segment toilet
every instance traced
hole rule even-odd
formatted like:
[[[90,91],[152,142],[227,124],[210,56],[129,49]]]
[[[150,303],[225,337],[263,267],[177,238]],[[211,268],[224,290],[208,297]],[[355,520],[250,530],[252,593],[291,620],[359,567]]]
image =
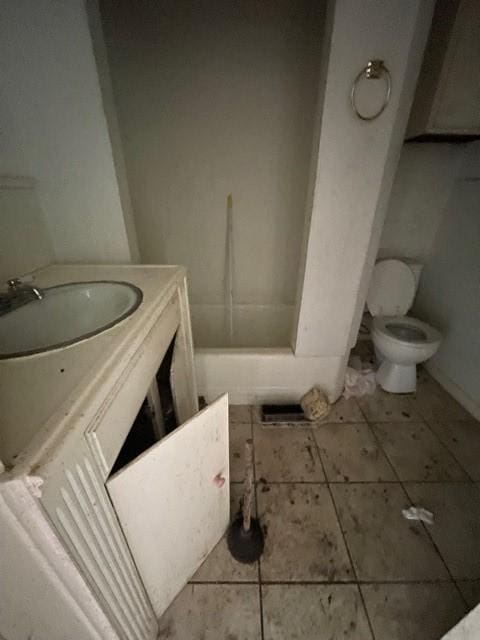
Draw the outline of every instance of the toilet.
[[[416,390],[416,365],[427,360],[435,354],[441,342],[441,334],[434,328],[422,321],[406,315],[413,303],[419,279],[420,265],[410,265],[398,259],[381,260],[375,265],[367,297],[367,307],[373,318],[371,334],[379,367],[376,374],[377,383],[387,391],[393,393],[410,393]]]

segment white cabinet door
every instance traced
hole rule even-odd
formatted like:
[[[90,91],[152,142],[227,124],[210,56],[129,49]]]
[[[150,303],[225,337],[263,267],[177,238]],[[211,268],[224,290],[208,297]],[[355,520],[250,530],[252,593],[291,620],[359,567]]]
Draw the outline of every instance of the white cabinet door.
[[[109,479],[107,488],[156,615],[160,616],[191,577],[225,532],[229,519],[228,406],[228,396],[225,394],[145,452]]]

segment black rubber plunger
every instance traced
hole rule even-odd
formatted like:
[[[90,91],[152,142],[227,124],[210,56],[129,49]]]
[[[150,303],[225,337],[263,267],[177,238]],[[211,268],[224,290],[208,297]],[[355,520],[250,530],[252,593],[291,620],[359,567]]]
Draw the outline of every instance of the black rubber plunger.
[[[236,516],[230,526],[227,536],[227,545],[233,557],[239,562],[248,564],[256,561],[262,555],[264,548],[264,537],[262,529],[257,519],[251,517],[254,485],[253,478],[253,441],[250,439],[245,442],[245,473],[242,512]]]

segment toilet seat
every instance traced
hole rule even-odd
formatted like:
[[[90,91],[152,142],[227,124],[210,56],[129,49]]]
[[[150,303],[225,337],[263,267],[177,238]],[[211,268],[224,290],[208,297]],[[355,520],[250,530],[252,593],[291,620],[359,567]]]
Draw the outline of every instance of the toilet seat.
[[[438,343],[441,339],[441,334],[433,327],[424,322],[412,317],[406,316],[378,316],[373,319],[372,330],[383,337],[399,345],[403,345],[412,348],[424,348],[428,345],[432,345]]]

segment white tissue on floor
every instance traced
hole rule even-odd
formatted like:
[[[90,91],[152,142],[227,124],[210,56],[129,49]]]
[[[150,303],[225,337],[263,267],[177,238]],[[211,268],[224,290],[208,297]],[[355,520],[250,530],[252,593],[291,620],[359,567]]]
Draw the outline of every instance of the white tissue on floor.
[[[431,525],[434,518],[433,513],[421,507],[409,507],[411,508],[402,510],[402,513],[405,518],[409,520],[419,520]]]

